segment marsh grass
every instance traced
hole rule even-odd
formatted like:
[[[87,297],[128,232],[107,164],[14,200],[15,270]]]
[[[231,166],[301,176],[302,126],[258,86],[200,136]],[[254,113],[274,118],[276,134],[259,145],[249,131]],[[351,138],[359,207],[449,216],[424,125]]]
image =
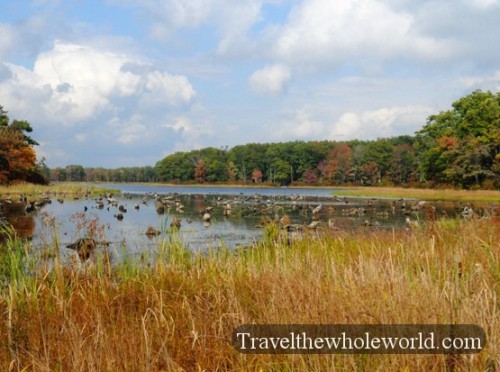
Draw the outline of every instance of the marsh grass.
[[[119,190],[106,189],[98,187],[92,184],[82,183],[59,183],[48,185],[38,185],[27,183],[20,183],[8,186],[0,185],[0,196],[5,197],[11,196],[16,197],[20,195],[31,196],[39,196],[47,194],[62,196],[71,196],[78,197],[84,195],[92,195],[103,194],[108,192],[119,193]]]
[[[411,232],[395,231],[350,234],[314,233],[292,242],[276,228],[269,227],[262,242],[253,247],[231,250],[224,248],[198,252],[186,250],[174,232],[157,241],[156,248],[145,260],[129,257],[111,265],[103,252],[97,252],[95,260],[76,269],[53,259],[49,265],[33,258],[29,245],[14,239],[8,240],[0,257],[0,310],[3,315],[0,327],[0,366],[1,370],[188,370],[313,370],[446,370],[452,366],[464,370],[500,369],[500,232],[498,219],[480,220],[441,220]],[[479,354],[451,358],[443,355],[243,355],[234,350],[230,343],[232,331],[237,326],[246,323],[435,324],[450,323],[472,323],[482,326],[488,335],[488,346]],[[34,275],[32,269],[35,262],[38,269]]]
[[[467,190],[445,189],[421,189],[413,188],[391,187],[350,187],[345,189],[335,190],[335,195],[344,196],[363,197],[361,196],[378,197],[407,198],[411,198],[427,200],[465,201],[500,202],[500,191],[488,190]]]

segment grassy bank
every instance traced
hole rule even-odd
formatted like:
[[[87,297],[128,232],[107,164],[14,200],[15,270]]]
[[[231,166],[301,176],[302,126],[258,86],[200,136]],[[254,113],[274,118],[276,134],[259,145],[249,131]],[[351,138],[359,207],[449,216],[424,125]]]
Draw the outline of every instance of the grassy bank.
[[[500,202],[500,191],[490,190],[470,190],[448,189],[432,189],[414,188],[392,187],[372,187],[350,186],[346,187],[342,186],[321,186],[299,185],[288,186],[291,189],[330,188],[336,196],[363,197],[380,197],[403,198],[411,198],[423,200],[461,201]],[[219,188],[231,187],[232,188],[256,188],[254,189],[279,187],[278,185],[265,183],[254,184],[227,183],[206,184],[208,183],[189,183],[185,184],[165,183],[139,183],[146,186],[167,186],[191,188],[189,187]]]
[[[424,200],[438,200],[461,201],[467,201],[500,202],[500,191],[486,190],[466,190],[444,189],[423,189],[411,188],[389,187],[350,187],[335,191],[335,195],[359,197],[363,196],[372,197],[414,198]]]
[[[12,240],[3,249],[0,262],[0,309],[2,316],[0,327],[0,368],[18,370],[30,369],[41,370],[240,370],[244,369],[285,370],[444,370],[453,366],[467,370],[500,369],[500,225],[498,219],[476,221],[443,220],[411,232],[375,232],[357,235],[328,233],[324,236],[312,235],[303,240],[291,243],[277,231],[270,230],[263,242],[253,248],[234,251],[218,250],[198,255],[186,250],[173,238],[158,241],[156,251],[141,259],[126,259],[119,263],[109,263],[103,253],[97,253],[94,263],[81,267],[60,263],[57,244],[52,246],[54,259],[50,263],[42,260],[27,244]],[[243,323],[284,323],[415,324],[472,323],[482,326],[488,335],[487,348],[479,354],[453,357],[440,355],[243,355],[234,350],[230,343],[232,330]]]
[[[16,185],[4,186],[0,185],[0,196],[3,197],[24,195],[27,196],[40,196],[48,194],[62,196],[81,196],[87,194],[95,195],[110,192],[118,192],[118,190],[112,190],[95,186],[96,185],[85,183],[59,183],[48,185],[38,185],[27,183],[14,184]]]
[[[472,201],[493,202],[500,202],[500,191],[486,190],[467,190],[445,189],[427,189],[392,187],[361,187],[351,186],[347,187],[337,186],[339,187],[328,186],[327,188],[331,188],[336,196],[367,197],[413,198],[424,200]],[[118,193],[120,190],[99,187],[99,183],[79,183],[64,182],[60,183],[55,183],[48,186],[29,184],[20,184],[9,186],[0,186],[0,196],[19,195],[40,195],[47,193],[60,195],[77,196],[88,193],[93,194],[100,194],[108,192]],[[275,185],[267,184],[183,184],[161,183],[137,183],[146,186],[166,186],[192,188],[190,187],[221,188],[229,187],[236,188],[265,188],[276,187]],[[311,186],[292,186],[291,189],[311,188]],[[321,186],[316,186],[319,188],[326,188]]]

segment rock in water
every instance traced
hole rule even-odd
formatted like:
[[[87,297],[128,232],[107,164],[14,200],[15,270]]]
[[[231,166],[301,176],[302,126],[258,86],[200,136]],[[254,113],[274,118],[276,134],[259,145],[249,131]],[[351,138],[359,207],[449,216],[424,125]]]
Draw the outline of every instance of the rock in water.
[[[90,258],[91,254],[94,252],[96,244],[95,240],[91,238],[80,238],[73,243],[66,245],[66,249],[67,248],[75,250],[82,261],[85,261]]]

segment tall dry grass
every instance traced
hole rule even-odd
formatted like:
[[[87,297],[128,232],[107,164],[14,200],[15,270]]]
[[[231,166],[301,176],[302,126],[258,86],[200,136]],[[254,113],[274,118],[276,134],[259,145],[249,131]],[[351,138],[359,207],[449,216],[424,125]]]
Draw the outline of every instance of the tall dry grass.
[[[426,189],[414,188],[392,187],[350,187],[335,191],[335,195],[340,195],[358,197],[362,196],[377,197],[410,198],[428,200],[464,201],[500,202],[500,191],[490,190],[470,190],[448,189]]]
[[[202,253],[193,253],[184,249],[175,237],[158,241],[156,251],[136,259],[128,258],[111,264],[101,252],[96,255],[95,262],[78,268],[61,262],[56,243],[53,249],[55,258],[49,263],[43,263],[27,244],[11,239],[3,250],[0,262],[0,308],[3,320],[0,324],[0,369],[5,370],[179,370],[298,370],[302,371],[343,370],[445,370],[452,367],[465,370],[500,369],[500,232],[498,219],[476,221],[443,220],[411,232],[366,232],[362,234],[318,233],[292,243],[280,232],[270,229],[263,242],[252,248],[233,251],[221,249]],[[479,354],[451,358],[443,355],[243,355],[234,350],[230,343],[232,330],[243,323],[285,323],[398,324],[472,323],[482,326],[488,335],[488,346]]]
[[[28,183],[19,183],[11,185],[0,185],[0,196],[5,197],[12,197],[17,198],[21,195],[28,196],[39,196],[47,194],[62,196],[79,196],[87,194],[103,194],[107,192],[119,193],[119,190],[114,190],[97,187],[97,186],[90,183],[75,183],[67,182],[65,183],[59,183],[48,185],[39,185]]]

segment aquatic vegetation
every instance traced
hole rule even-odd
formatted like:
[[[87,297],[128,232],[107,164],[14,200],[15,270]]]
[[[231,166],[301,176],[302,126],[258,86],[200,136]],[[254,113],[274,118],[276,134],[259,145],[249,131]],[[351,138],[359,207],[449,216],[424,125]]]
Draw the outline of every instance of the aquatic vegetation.
[[[87,183],[71,183],[68,182],[64,183],[58,183],[47,186],[45,185],[37,185],[29,183],[20,183],[8,186],[0,185],[0,196],[12,196],[17,198],[21,195],[28,196],[38,196],[50,194],[54,195],[71,197],[69,196],[95,195],[109,193],[119,193],[119,190],[115,190],[97,187],[96,185]]]
[[[468,190],[446,189],[424,189],[395,187],[347,187],[340,190],[335,190],[335,195],[358,197],[363,196],[387,197],[398,198],[411,198],[428,200],[470,201],[499,202],[500,200],[500,192],[491,190]]]
[[[198,252],[184,248],[176,232],[157,238],[155,248],[138,256],[131,255],[123,245],[121,260],[112,263],[96,248],[96,257],[76,266],[55,259],[41,260],[30,248],[30,243],[11,238],[3,248],[0,263],[0,311],[5,315],[0,325],[0,368],[55,370],[81,369],[116,370],[238,370],[244,369],[305,370],[444,370],[452,364],[463,370],[499,369],[500,365],[500,311],[498,298],[500,294],[500,226],[497,216],[487,219],[454,219],[422,224],[421,228],[408,231],[365,230],[361,233],[307,230],[301,239],[290,239],[289,233],[272,224],[267,225],[263,240],[255,245],[236,249],[216,248]],[[450,357],[440,355],[243,355],[229,344],[234,327],[247,323],[399,324],[468,323],[480,325],[488,335],[488,346],[480,354]],[[31,270],[36,261],[37,271]]]

